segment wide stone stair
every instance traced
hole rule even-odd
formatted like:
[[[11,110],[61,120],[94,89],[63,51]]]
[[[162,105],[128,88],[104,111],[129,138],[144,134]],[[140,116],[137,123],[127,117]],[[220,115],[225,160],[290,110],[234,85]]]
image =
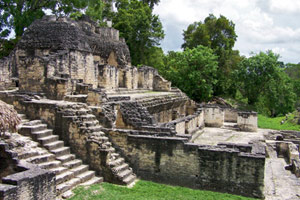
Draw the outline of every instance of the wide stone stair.
[[[134,185],[136,178],[136,176],[133,171],[121,156],[116,150],[113,146],[109,139],[102,130],[102,126],[100,125],[98,120],[96,119],[95,115],[91,114],[91,110],[80,107],[80,106],[76,107],[75,108],[73,104],[72,110],[73,108],[74,110],[70,112],[71,108],[67,108],[68,112],[67,116],[62,116],[65,118],[74,118],[74,112],[77,118],[77,123],[81,131],[86,134],[97,138],[97,141],[101,141],[101,148],[98,150],[108,152],[108,157],[107,168],[112,172],[114,179],[109,181],[117,184],[128,185]],[[105,173],[104,178],[105,180]]]
[[[53,135],[53,130],[47,129],[47,125],[42,123],[40,120],[36,120],[30,121],[26,120],[24,115],[20,115],[22,122],[19,128],[19,133],[26,136],[30,136],[33,140],[39,142],[40,145],[45,148],[45,151],[33,154],[27,154],[25,153],[19,156],[19,158],[38,165],[42,168],[47,169],[56,173],[56,184],[57,196],[70,190],[76,186],[81,185],[89,185],[99,183],[103,181],[103,177],[99,177],[95,176],[95,172],[90,170],[88,165],[83,164],[81,160],[77,159],[75,155],[70,153],[70,148],[65,146],[63,141],[61,141],[57,135]]]

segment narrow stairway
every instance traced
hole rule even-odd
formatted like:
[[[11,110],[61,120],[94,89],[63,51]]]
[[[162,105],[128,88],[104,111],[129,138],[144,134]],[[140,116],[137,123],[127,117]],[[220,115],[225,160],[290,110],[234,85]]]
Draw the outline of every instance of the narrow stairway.
[[[28,121],[26,120],[24,115],[20,115],[22,123],[19,127],[19,133],[26,136],[30,136],[33,140],[39,142],[39,144],[47,150],[36,154],[25,154],[21,155],[21,159],[24,159],[29,162],[36,164],[42,168],[47,169],[56,173],[56,184],[57,196],[58,196],[64,193],[67,194],[69,190],[73,189],[75,186],[82,185],[89,185],[98,183],[103,182],[103,178],[95,176],[95,171],[90,171],[88,165],[84,165],[81,160],[77,159],[75,155],[70,153],[70,148],[64,146],[64,142],[59,140],[57,135],[53,135],[53,131],[51,129],[47,129],[47,125],[42,123],[40,120]]]
[[[99,123],[95,116],[91,114],[91,110],[80,106],[76,107],[73,104],[72,108],[64,108],[68,111],[66,115],[63,116],[63,118],[72,118],[77,117],[77,123],[83,133],[97,138],[98,141],[101,141],[101,148],[98,150],[109,152],[108,156],[108,160],[107,167],[111,172],[115,180],[110,180],[108,181],[116,184],[127,185],[131,185],[135,184],[136,176],[133,171],[125,161],[116,150],[113,146],[109,139],[105,134],[105,133],[101,131],[102,127]],[[104,180],[106,175],[104,173]]]

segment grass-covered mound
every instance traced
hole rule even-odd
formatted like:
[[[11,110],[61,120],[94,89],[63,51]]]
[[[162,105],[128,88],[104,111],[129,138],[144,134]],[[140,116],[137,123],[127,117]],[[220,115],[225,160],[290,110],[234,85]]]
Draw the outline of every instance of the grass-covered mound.
[[[121,186],[105,183],[90,186],[89,188],[80,187],[74,190],[75,196],[69,200],[94,200],[98,199],[105,200],[250,200],[254,198],[243,197],[224,193],[213,192],[209,191],[195,190],[187,188],[182,187],[178,187],[166,185],[145,181],[139,180],[133,188],[129,188]]]
[[[258,115],[258,127],[261,128],[279,130],[291,130],[300,131],[300,125],[297,124],[295,120],[295,114],[293,113],[294,114],[289,114],[287,120],[285,116],[280,117],[276,117],[272,118],[261,115]],[[283,122],[285,123],[282,123]]]

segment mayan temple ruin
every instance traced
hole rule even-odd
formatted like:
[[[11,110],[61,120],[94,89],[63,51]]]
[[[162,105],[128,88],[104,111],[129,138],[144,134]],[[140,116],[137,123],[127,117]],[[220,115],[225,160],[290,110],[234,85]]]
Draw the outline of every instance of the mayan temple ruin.
[[[257,113],[237,110],[227,105],[212,104],[199,104],[193,101],[177,88],[172,87],[171,83],[160,76],[155,68],[147,66],[137,67],[131,65],[130,53],[124,39],[120,38],[117,29],[99,27],[86,16],[77,22],[64,17],[47,16],[35,21],[26,31],[11,54],[0,61],[0,100],[14,106],[21,120],[17,131],[2,131],[0,139],[0,200],[23,199],[32,199],[45,200],[70,197],[72,189],[79,185],[89,185],[104,182],[130,186],[134,185],[137,178],[167,184],[228,193],[251,197],[262,198],[274,195],[276,188],[275,172],[271,171],[276,166],[283,165],[283,173],[290,173],[299,184],[300,171],[299,151],[300,135],[285,131],[257,130]],[[299,187],[290,187],[291,193],[299,191]]]

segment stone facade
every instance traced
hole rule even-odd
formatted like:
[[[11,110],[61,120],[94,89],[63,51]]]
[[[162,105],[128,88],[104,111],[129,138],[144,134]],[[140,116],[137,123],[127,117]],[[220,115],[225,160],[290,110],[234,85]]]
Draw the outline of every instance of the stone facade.
[[[215,127],[219,127],[223,126],[224,122],[224,110],[221,108],[217,106],[211,105],[206,105],[204,109],[204,118],[205,126]]]
[[[239,116],[235,110],[224,109],[214,105],[199,105],[190,99],[178,89],[171,87],[171,83],[161,77],[155,68],[144,66],[138,68],[131,65],[129,50],[124,40],[119,38],[119,32],[111,28],[101,28],[87,18],[76,21],[66,18],[57,18],[53,16],[47,16],[36,21],[28,28],[10,57],[0,62],[0,72],[3,76],[0,85],[1,89],[7,89],[12,76],[19,79],[19,91],[10,91],[0,92],[0,98],[10,104],[14,105],[16,110],[27,115],[30,120],[39,120],[55,134],[69,147],[72,152],[106,181],[119,184],[132,184],[136,178],[133,171],[141,178],[158,182],[184,186],[199,189],[204,189],[231,193],[254,197],[263,197],[264,164],[265,158],[264,152],[255,150],[254,144],[244,145],[221,144],[214,146],[197,145],[192,143],[201,133],[204,126],[217,127],[223,127],[224,122],[237,122],[241,130],[248,131],[254,131],[257,126],[254,113]],[[26,135],[26,127],[23,127],[23,134]],[[29,193],[36,190],[29,189]]]
[[[241,131],[256,132],[257,130],[257,113],[255,112],[240,112],[238,113],[237,124],[238,126]]]
[[[47,200],[53,200],[56,198],[55,173],[47,170],[42,169],[34,165],[24,162],[19,161],[15,154],[11,153],[8,149],[9,149],[8,144],[1,142],[0,145],[0,160],[4,160],[6,162],[1,162],[1,167],[0,200],[9,200],[13,199],[18,200],[28,199]],[[5,167],[10,167],[3,170],[3,164],[8,164],[8,162],[12,162]],[[9,172],[7,176],[2,176],[5,172]]]
[[[194,144],[186,143],[188,139],[175,137],[158,137],[138,135],[134,135],[129,132],[120,130],[107,130],[114,143],[124,154],[137,174],[144,179],[174,185],[179,185],[199,189],[203,189],[226,192],[248,196],[257,197],[263,197],[262,191],[264,186],[264,162],[265,160],[264,151],[257,153],[252,153],[252,147],[246,148],[237,146],[233,147],[209,146],[199,146]]]

